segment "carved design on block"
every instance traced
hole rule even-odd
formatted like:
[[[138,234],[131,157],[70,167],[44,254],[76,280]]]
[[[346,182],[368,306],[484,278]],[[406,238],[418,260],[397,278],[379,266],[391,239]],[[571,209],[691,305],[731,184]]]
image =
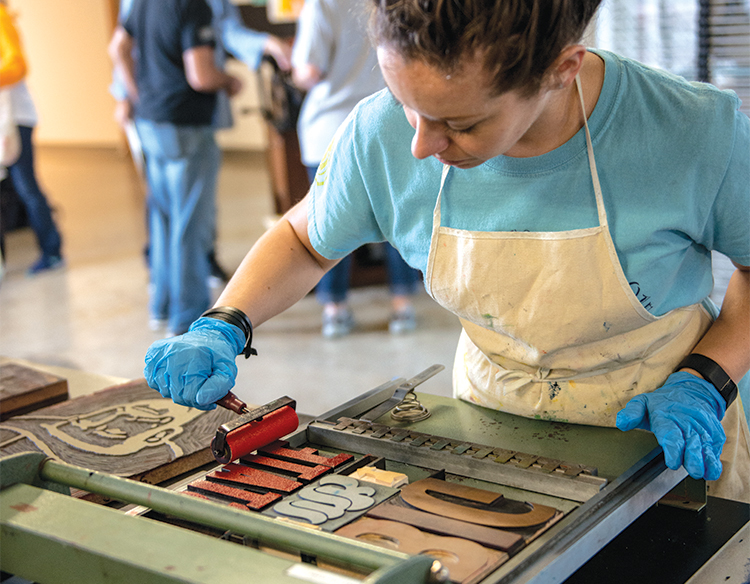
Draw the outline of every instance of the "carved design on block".
[[[521,504],[522,508],[502,510],[501,504],[505,502],[501,494],[436,479],[428,478],[413,483],[402,488],[401,497],[409,504],[421,510],[442,516],[482,525],[505,528],[521,528],[542,524],[556,516],[557,510],[551,507],[526,503]],[[467,502],[462,505],[462,500]]]
[[[375,505],[375,488],[366,486],[360,486],[357,480],[346,476],[332,475],[321,479],[316,485],[307,487],[297,493],[297,499],[292,501],[284,501],[273,506],[273,510],[281,515],[305,520],[315,525],[319,525],[332,519],[337,519],[344,516],[345,511],[361,511]]]
[[[218,426],[230,420],[236,414],[220,408],[208,412],[184,407],[162,397],[142,379],[113,387],[38,410],[31,414],[16,416],[0,425],[0,455],[31,451],[37,451],[76,465],[121,476],[158,483],[182,473],[191,471],[213,460],[208,446]]]
[[[260,494],[229,486],[213,482],[199,480],[193,482],[188,485],[187,489],[201,494],[213,495],[231,502],[241,503],[254,510],[261,510],[282,497],[276,493],[270,493]]]
[[[361,483],[356,479],[343,475],[326,475],[318,481],[294,493],[263,513],[276,518],[284,517],[319,526],[326,531],[332,531],[362,515],[366,510],[386,500],[396,494],[399,490],[370,483]]]
[[[240,462],[253,467],[265,468],[271,471],[294,476],[299,482],[308,483],[331,471],[331,467],[320,465],[312,466],[312,467],[260,455],[255,455],[251,454],[240,459]]]
[[[373,518],[396,521],[408,524],[423,530],[441,535],[458,537],[471,540],[488,547],[506,552],[512,555],[524,546],[524,537],[520,534],[499,529],[470,523],[425,512],[409,507],[404,503],[399,501],[397,496],[388,501],[367,511],[366,515]]]
[[[341,453],[332,457],[325,457],[318,454],[318,450],[313,448],[307,447],[299,449],[290,449],[285,447],[289,444],[284,441],[276,441],[266,446],[258,449],[258,452],[270,457],[311,466],[321,465],[333,468],[335,468],[355,458],[349,454]]]
[[[274,491],[284,493],[289,493],[303,486],[302,483],[264,471],[237,464],[227,464],[219,470],[210,473],[206,475],[206,479],[221,482],[238,483],[250,486]]]
[[[337,530],[336,534],[413,555],[421,554],[431,556],[440,561],[449,571],[451,581],[465,583],[476,582],[509,558],[507,554],[486,548],[474,542],[454,537],[445,537],[426,533],[414,527],[393,521],[378,520],[364,517]]]

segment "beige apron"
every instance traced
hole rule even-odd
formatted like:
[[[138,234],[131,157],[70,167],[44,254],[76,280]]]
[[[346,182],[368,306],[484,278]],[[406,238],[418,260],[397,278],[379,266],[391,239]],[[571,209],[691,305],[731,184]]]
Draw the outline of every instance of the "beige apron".
[[[674,310],[661,317],[652,316],[641,304],[630,287],[622,269],[608,227],[588,126],[585,122],[587,149],[600,226],[561,232],[480,232],[441,227],[441,200],[449,167],[445,165],[433,218],[433,227],[426,279],[427,290],[436,301],[459,317],[463,326],[454,363],[453,383],[455,397],[486,407],[532,418],[614,427],[616,414],[633,396],[659,387],[711,326],[711,315],[699,304]],[[730,407],[723,423],[729,439],[722,456],[724,471],[711,494],[750,501],[750,453],[747,424],[738,400]],[[576,85],[584,107],[579,79]]]

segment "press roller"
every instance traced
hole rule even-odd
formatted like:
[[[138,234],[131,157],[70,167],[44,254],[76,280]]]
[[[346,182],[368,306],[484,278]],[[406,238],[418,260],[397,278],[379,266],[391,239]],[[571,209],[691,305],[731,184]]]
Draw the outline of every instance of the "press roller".
[[[299,420],[296,411],[296,401],[285,396],[242,415],[234,421],[223,424],[217,429],[216,434],[211,443],[212,454],[219,463],[226,464],[273,442],[297,429],[299,424]]]

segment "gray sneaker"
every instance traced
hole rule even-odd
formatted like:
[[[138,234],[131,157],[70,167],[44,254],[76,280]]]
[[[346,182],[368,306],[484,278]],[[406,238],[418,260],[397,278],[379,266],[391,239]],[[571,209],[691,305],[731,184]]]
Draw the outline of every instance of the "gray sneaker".
[[[332,314],[324,312],[322,316],[322,336],[325,338],[334,338],[346,336],[351,333],[355,325],[354,319],[351,310],[345,309]]]
[[[396,335],[411,332],[415,329],[417,324],[415,311],[411,306],[408,309],[394,313],[392,315],[389,322],[389,333]]]

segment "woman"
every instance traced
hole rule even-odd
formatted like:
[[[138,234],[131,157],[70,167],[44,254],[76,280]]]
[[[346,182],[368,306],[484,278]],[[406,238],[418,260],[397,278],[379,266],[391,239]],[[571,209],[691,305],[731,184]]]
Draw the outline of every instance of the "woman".
[[[19,159],[8,170],[14,187],[26,210],[30,225],[35,233],[42,255],[28,270],[29,275],[59,268],[64,265],[61,253],[61,237],[53,218],[48,202],[37,181],[35,173],[32,134],[37,121],[36,111],[24,80],[27,69],[18,34],[6,7],[6,2],[0,0],[0,87],[8,89],[11,93],[14,118],[18,126],[21,140],[21,153]]]
[[[745,210],[750,209],[750,121],[738,111],[737,97],[702,84],[692,84],[607,52],[588,50],[578,42],[600,2],[563,0],[548,2],[530,0],[464,1],[376,0],[372,25],[380,66],[389,89],[362,102],[332,142],[325,173],[304,200],[255,245],[217,303],[217,307],[179,340],[153,345],[146,358],[146,376],[152,387],[182,403],[208,407],[231,387],[235,374],[234,359],[256,326],[299,300],[337,259],[366,241],[389,240],[411,266],[424,271],[426,288],[437,301],[460,317],[463,327],[454,366],[454,392],[460,399],[524,416],[629,429],[639,427],[653,431],[671,468],[685,467],[692,476],[714,481],[711,494],[750,501],[750,453],[746,419],[730,385],[720,382],[722,374],[738,383],[750,368],[750,247]],[[722,251],[737,264],[719,317],[707,298],[712,288],[710,249]],[[190,378],[178,363],[191,357]]]

